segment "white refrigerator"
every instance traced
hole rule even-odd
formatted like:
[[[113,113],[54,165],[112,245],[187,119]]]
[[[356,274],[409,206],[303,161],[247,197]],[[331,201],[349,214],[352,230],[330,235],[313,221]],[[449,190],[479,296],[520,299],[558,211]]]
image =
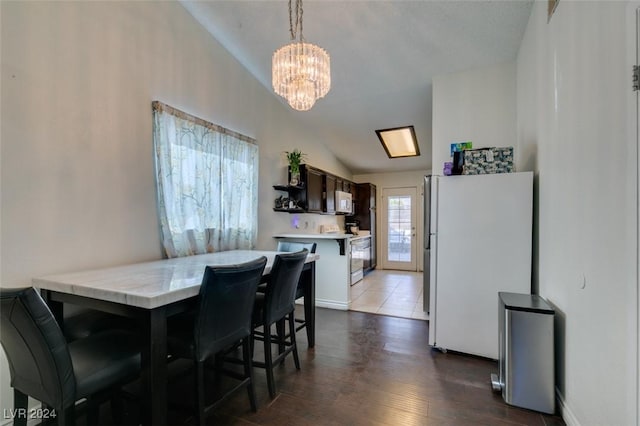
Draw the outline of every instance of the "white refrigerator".
[[[425,230],[430,235],[424,246],[430,249],[429,268],[425,267],[425,288],[429,293],[429,345],[442,350],[452,350],[498,360],[498,292],[531,293],[533,172],[497,174],[448,176],[432,176],[425,180],[425,195],[429,192],[430,206],[425,212]]]

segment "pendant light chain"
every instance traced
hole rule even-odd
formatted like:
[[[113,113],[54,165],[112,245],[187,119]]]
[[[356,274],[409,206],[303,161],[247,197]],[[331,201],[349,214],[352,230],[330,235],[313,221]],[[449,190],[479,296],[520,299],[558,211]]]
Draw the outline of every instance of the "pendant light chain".
[[[302,0],[296,0],[295,9],[295,26],[293,19],[292,0],[289,0],[288,4],[289,6],[289,12],[290,30],[291,40],[295,40],[299,33],[299,41],[303,41],[303,15]]]

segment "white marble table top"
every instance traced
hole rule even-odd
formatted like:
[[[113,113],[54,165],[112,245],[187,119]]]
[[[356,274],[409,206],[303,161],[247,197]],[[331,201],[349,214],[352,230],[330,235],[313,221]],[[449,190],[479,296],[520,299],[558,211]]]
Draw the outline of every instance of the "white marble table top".
[[[100,269],[52,275],[32,279],[33,287],[150,309],[197,296],[206,266],[216,266],[240,264],[264,256],[268,257],[265,273],[269,273],[277,251],[233,250],[229,251],[161,260]],[[318,254],[309,254],[306,263],[320,259]]]

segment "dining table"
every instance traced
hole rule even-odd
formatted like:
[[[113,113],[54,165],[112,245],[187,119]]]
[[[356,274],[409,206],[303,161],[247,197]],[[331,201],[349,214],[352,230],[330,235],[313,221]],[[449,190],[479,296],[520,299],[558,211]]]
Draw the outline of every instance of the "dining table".
[[[195,305],[206,266],[230,266],[250,261],[265,255],[267,262],[263,275],[263,281],[267,280],[278,251],[231,250],[213,253],[158,260],[112,267],[37,277],[32,280],[33,287],[38,288],[58,321],[63,325],[65,304],[71,304],[133,318],[137,321],[141,344],[141,425],[167,425],[167,382],[168,378],[167,357],[167,318],[189,309]],[[315,269],[319,254],[311,253],[307,256],[300,280],[304,295],[304,308],[308,346],[313,348],[315,341]]]

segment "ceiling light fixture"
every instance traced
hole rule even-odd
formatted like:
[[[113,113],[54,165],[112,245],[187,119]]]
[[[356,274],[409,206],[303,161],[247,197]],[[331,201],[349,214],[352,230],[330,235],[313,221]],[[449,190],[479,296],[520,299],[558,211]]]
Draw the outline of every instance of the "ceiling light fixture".
[[[325,96],[330,89],[331,84],[330,69],[330,58],[327,52],[320,47],[310,43],[306,43],[302,34],[302,0],[295,0],[295,24],[293,20],[292,0],[289,0],[289,10],[290,32],[292,42],[276,50],[272,58],[272,82],[275,93],[285,98],[293,109],[300,111],[307,111],[315,104],[316,100]]]
[[[389,158],[399,158],[404,157],[419,156],[420,154],[417,142],[415,131],[413,126],[406,126],[394,128],[384,129],[375,131],[383,146]]]

